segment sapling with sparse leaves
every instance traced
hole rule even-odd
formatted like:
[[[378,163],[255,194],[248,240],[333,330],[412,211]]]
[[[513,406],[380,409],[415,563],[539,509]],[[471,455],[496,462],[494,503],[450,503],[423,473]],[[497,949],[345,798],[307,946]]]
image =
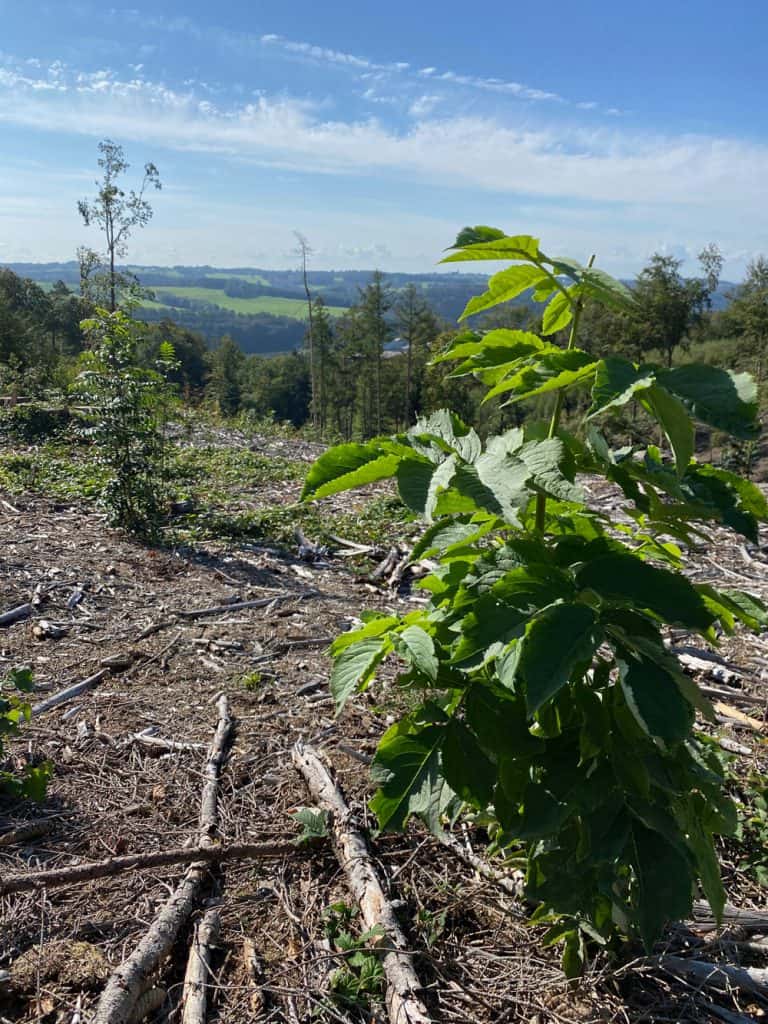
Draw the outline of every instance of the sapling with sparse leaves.
[[[82,323],[92,347],[83,357],[85,365],[74,385],[75,394],[88,406],[86,435],[97,449],[98,459],[109,471],[109,477],[101,497],[113,523],[135,533],[151,537],[157,534],[166,505],[167,450],[166,427],[173,390],[166,377],[175,366],[173,347],[167,342],[162,343],[155,369],[137,365],[137,347],[142,326],[119,310],[113,312],[97,309],[95,317]]]
[[[487,388],[486,397],[513,403],[548,394],[553,402],[549,417],[483,440],[446,409],[421,420],[405,434],[331,448],[314,463],[305,481],[305,501],[394,477],[402,500],[428,524],[411,557],[431,559],[435,568],[419,584],[430,603],[406,614],[366,614],[362,626],[334,640],[331,687],[338,711],[371,683],[385,658],[399,659],[398,687],[411,694],[411,708],[381,737],[373,768],[378,789],[370,804],[382,829],[401,829],[413,814],[435,831],[462,808],[489,831],[492,849],[523,865],[535,919],[549,924],[546,943],[564,942],[564,968],[570,976],[582,970],[588,943],[638,935],[649,951],[667,922],[687,917],[700,888],[719,919],[725,900],[713,837],[732,832],[737,820],[711,740],[696,729],[696,716],[715,722],[712,709],[663,640],[667,626],[698,634],[712,644],[740,623],[755,631],[767,624],[766,607],[751,594],[690,581],[683,572],[686,548],[707,540],[709,526],[727,526],[753,542],[768,510],[763,493],[747,479],[695,460],[694,421],[747,441],[758,434],[756,389],[752,377],[709,366],[638,365],[620,356],[597,358],[577,346],[583,304],[593,301],[632,315],[638,303],[632,292],[593,264],[545,255],[536,238],[481,227],[464,229],[444,262],[493,260],[508,263],[466,307],[465,318],[528,292],[544,306],[542,335],[507,329],[461,333],[435,361],[452,365],[451,377],[473,376]],[[669,447],[614,448],[599,426],[606,412],[635,401],[659,424]],[[578,431],[565,430],[560,420],[565,394],[588,390],[592,402]],[[620,513],[587,501],[586,481],[603,480],[622,497]]]

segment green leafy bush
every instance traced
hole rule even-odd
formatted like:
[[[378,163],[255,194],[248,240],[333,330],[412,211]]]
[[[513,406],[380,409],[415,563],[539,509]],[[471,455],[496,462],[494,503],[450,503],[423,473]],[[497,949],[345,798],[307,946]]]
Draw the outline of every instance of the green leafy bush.
[[[680,627],[716,643],[718,629],[730,632],[738,621],[755,630],[767,622],[765,605],[751,595],[692,583],[682,574],[683,546],[705,539],[708,524],[724,524],[754,541],[768,511],[762,492],[740,476],[694,461],[694,420],[744,440],[756,436],[756,390],[751,378],[714,367],[637,365],[619,356],[597,359],[576,346],[581,308],[587,299],[633,314],[633,293],[594,266],[545,255],[534,238],[466,228],[448,261],[493,259],[514,263],[490,278],[488,292],[467,304],[466,317],[533,288],[534,299],[545,303],[542,336],[516,330],[462,333],[436,361],[454,364],[452,378],[470,374],[509,403],[549,394],[554,404],[548,423],[530,422],[483,441],[448,410],[433,414],[403,435],[333,448],[316,460],[304,484],[305,501],[394,476],[402,500],[428,523],[412,558],[432,557],[436,567],[421,584],[430,597],[428,606],[401,616],[373,614],[334,642],[331,687],[339,712],[351,695],[366,688],[386,657],[405,663],[398,685],[412,693],[414,708],[383,735],[373,764],[378,790],[371,803],[382,829],[401,829],[413,814],[438,831],[443,815],[464,805],[489,827],[495,849],[525,861],[527,897],[537,904],[535,919],[551,923],[547,942],[565,941],[564,967],[572,975],[582,966],[586,941],[638,934],[649,950],[667,922],[688,915],[699,884],[718,917],[725,900],[712,836],[735,828],[735,807],[724,793],[721,763],[694,729],[696,712],[714,722],[712,709],[663,643],[664,626]],[[669,441],[671,459],[655,447],[614,449],[598,427],[607,412],[634,400],[658,423]],[[579,478],[601,478],[623,494],[625,516],[618,518],[589,505]],[[592,400],[579,432],[563,430],[560,416],[566,392],[587,389]],[[550,339],[570,327],[567,348]]]
[[[66,429],[70,421],[70,413],[68,409],[55,407],[34,403],[0,409],[0,439],[16,443],[33,444],[60,436]]]
[[[31,707],[20,695],[31,691],[33,684],[31,671],[26,668],[12,669],[0,683],[0,792],[16,797],[23,797],[39,800],[43,800],[51,772],[48,764],[36,765],[27,764],[21,773],[3,767],[4,746],[3,741],[6,736],[16,735],[19,731],[22,722],[29,721],[31,714]]]
[[[165,433],[171,390],[165,375],[173,366],[173,349],[167,345],[161,346],[161,357],[155,371],[137,366],[137,348],[141,326],[118,310],[111,313],[97,309],[95,317],[82,323],[93,348],[85,356],[86,367],[79,375],[75,384],[75,392],[90,408],[85,435],[96,448],[98,462],[110,472],[101,496],[113,523],[135,533],[152,536],[157,532],[166,504],[166,477],[167,443]]]

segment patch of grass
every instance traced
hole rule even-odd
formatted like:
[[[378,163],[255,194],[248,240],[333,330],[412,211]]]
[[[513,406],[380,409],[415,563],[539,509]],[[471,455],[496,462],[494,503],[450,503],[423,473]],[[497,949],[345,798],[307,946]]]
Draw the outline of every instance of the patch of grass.
[[[185,496],[193,496],[203,503],[229,503],[234,496],[264,484],[303,480],[307,470],[306,463],[283,458],[259,455],[246,449],[211,447],[177,448],[168,467],[172,484],[183,491]]]
[[[12,494],[33,491],[64,500],[72,500],[80,498],[93,499],[99,496],[105,486],[108,476],[107,468],[99,464],[93,450],[68,445],[49,444],[22,452],[0,452],[0,487]]]
[[[261,296],[253,298],[238,298],[227,295],[223,289],[183,286],[176,288],[155,288],[156,301],[153,305],[166,304],[174,296],[181,298],[209,303],[231,312],[248,315],[263,313],[302,320],[306,319],[307,311],[306,302],[299,298],[295,299],[271,296]],[[346,312],[346,307],[328,306],[326,311],[333,316],[340,316]]]
[[[194,539],[214,539],[248,540],[272,543],[290,548],[295,546],[294,532],[297,526],[312,540],[319,543],[333,543],[330,539],[331,532],[357,543],[388,546],[402,537],[404,526],[413,520],[412,514],[396,497],[377,498],[358,512],[335,514],[331,518],[321,507],[309,505],[294,505],[274,506],[252,511],[211,509],[189,517],[186,525]]]
[[[262,672],[254,671],[243,676],[240,680],[240,686],[248,692],[253,692],[257,690],[263,681],[263,677]]]
[[[205,278],[219,280],[219,279],[228,280],[242,280],[248,283],[265,286],[269,286],[270,281],[261,275],[255,274],[247,274],[217,271],[218,272],[209,272],[205,274]]]

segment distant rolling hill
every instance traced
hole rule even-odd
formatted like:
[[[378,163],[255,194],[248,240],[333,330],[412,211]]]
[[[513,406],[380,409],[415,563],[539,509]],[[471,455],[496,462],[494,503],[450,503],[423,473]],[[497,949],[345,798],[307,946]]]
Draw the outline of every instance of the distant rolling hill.
[[[293,350],[303,343],[307,311],[301,272],[297,270],[274,270],[253,268],[127,266],[122,268],[135,274],[144,286],[153,290],[155,298],[144,303],[136,315],[153,323],[167,319],[203,334],[210,342],[228,334],[248,353],[275,353]],[[400,291],[412,283],[419,287],[435,312],[449,324],[455,323],[470,298],[487,287],[487,274],[454,272],[418,274],[389,273],[384,275],[387,283],[394,291]],[[360,290],[370,281],[372,271],[311,271],[310,282],[313,293],[322,295],[331,316],[340,316],[358,300]],[[61,280],[72,289],[79,288],[79,268],[75,261],[60,263],[20,263],[4,264],[16,273],[48,287]],[[723,308],[727,303],[726,293],[734,288],[734,284],[722,283],[714,297],[713,308]]]

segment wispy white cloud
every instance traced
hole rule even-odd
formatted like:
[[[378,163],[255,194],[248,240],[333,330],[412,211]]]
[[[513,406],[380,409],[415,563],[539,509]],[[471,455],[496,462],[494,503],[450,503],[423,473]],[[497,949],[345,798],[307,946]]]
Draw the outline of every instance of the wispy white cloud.
[[[408,129],[398,131],[375,119],[353,121],[321,119],[322,110],[307,101],[261,95],[252,103],[226,104],[201,97],[191,86],[183,92],[140,76],[122,78],[108,68],[85,73],[56,62],[36,73],[7,66],[0,68],[0,120],[49,130],[99,136],[108,133],[179,149],[228,154],[272,166],[334,174],[389,172],[404,177],[500,192],[603,202],[709,204],[717,198],[738,197],[740,202],[762,203],[768,166],[768,146],[708,136],[638,136],[614,130],[530,129],[510,121],[477,117],[429,118],[426,113]]]

